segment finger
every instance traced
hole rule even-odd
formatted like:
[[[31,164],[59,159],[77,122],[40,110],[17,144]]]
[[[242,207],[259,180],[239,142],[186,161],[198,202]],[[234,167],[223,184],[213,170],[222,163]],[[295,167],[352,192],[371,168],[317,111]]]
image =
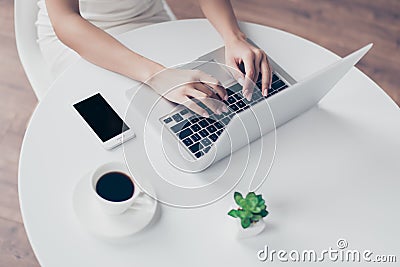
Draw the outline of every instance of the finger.
[[[243,87],[243,95],[249,102],[251,99],[254,88],[254,79],[256,68],[254,63],[255,59],[253,54],[248,56],[244,59],[245,73],[246,71],[245,79]]]
[[[229,70],[235,80],[239,82],[241,84],[243,84],[244,79],[244,75],[241,71],[234,59],[230,59],[225,63],[229,66]]]
[[[206,111],[208,117],[209,113],[206,110],[207,107],[212,112],[216,114],[221,114],[222,110],[222,106],[220,101],[215,98],[214,99],[210,93],[209,94],[210,90],[205,85],[200,83],[196,83],[195,85],[196,87],[191,88],[187,94],[189,97],[193,97],[195,99],[192,99],[196,104],[200,106]],[[200,114],[205,117],[204,114]],[[215,95],[214,93],[211,94]]]
[[[203,72],[198,73],[198,77],[199,81],[200,81],[213,89],[215,93],[217,93],[221,99],[226,100],[227,100],[228,96],[226,90],[219,81],[215,78]]]
[[[261,88],[263,96],[267,96],[268,92],[268,90],[270,87],[272,76],[272,74],[270,66],[267,59],[266,54],[265,57],[262,61],[261,64],[262,81],[261,86],[263,88]]]
[[[219,101],[219,99],[214,92],[208,86],[204,84],[199,82],[199,83],[194,84],[194,86],[196,89],[201,91],[205,93],[210,100],[206,100],[203,98],[206,101],[201,100],[201,102],[202,102],[208,106],[213,112],[217,114],[221,114],[223,112],[227,112],[228,110],[224,103],[221,101]],[[209,105],[206,104],[205,101],[209,103]]]
[[[218,95],[220,98],[221,99],[226,101],[228,99],[228,95],[226,90],[222,85],[212,84],[207,83],[206,85],[210,86]]]
[[[192,84],[192,89],[201,91],[202,92],[207,95],[205,96],[208,97],[218,99],[217,95],[214,92],[214,91],[205,84],[204,84],[201,82],[196,82]]]
[[[201,91],[197,90],[193,88],[189,88],[191,89],[187,89],[187,92],[185,100],[179,103],[187,107],[194,112],[200,115],[200,116],[207,117],[209,116],[208,112],[197,104],[196,102],[207,97],[207,94]]]
[[[227,112],[228,110],[224,103],[218,99],[214,93],[210,94],[200,99],[198,99],[214,113],[219,115],[223,112]],[[198,83],[195,86],[196,89],[202,91],[202,93],[205,89],[210,91],[204,84]]]
[[[204,117],[208,118],[209,116],[208,112],[193,101],[193,99],[187,98],[187,100],[182,103],[185,106],[197,114],[203,117]]]

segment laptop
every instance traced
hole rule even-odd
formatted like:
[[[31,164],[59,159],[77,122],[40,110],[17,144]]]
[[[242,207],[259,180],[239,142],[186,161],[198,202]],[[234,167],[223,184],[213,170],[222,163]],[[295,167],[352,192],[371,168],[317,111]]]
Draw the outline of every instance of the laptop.
[[[323,69],[298,82],[273,60],[268,58],[273,71],[272,84],[267,96],[261,96],[261,77],[256,83],[251,101],[246,100],[242,94],[242,86],[234,79],[229,70],[224,64],[224,46],[206,54],[191,62],[180,67],[186,69],[199,69],[217,78],[227,90],[228,98],[225,102],[228,108],[228,112],[217,115],[200,103],[211,115],[207,118],[203,117],[180,105],[175,105],[169,112],[158,115],[163,128],[163,145],[168,161],[175,167],[188,172],[200,172],[264,135],[316,105],[334,86],[370,49],[373,44],[369,44]]]

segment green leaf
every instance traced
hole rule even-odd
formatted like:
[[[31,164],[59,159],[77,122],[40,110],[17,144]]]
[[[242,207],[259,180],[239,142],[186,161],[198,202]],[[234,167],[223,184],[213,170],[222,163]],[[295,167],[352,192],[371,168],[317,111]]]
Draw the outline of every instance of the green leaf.
[[[247,199],[242,198],[242,199],[239,200],[239,206],[246,210],[249,209],[249,205]]]
[[[255,197],[251,198],[248,199],[246,198],[249,204],[251,210],[252,209],[254,208],[257,207],[258,203],[258,199]]]
[[[260,205],[262,206],[258,206],[261,210],[265,210],[266,208],[266,206],[264,205]]]
[[[234,199],[237,205],[238,204],[240,207],[240,202],[243,198],[242,194],[238,192],[235,192],[234,195]]]
[[[260,213],[260,214],[262,217],[266,217],[268,215],[268,211],[264,210],[263,209]]]
[[[246,196],[246,198],[256,198],[257,197],[255,193],[253,192],[249,192]]]
[[[238,217],[237,211],[238,212],[237,210],[232,209],[232,210],[228,212],[228,215],[233,217],[236,218]]]
[[[256,207],[250,211],[254,212],[252,213],[259,213],[263,210],[259,207]]]
[[[237,212],[236,212],[238,217],[242,219],[246,218],[247,216],[246,215],[246,211],[242,210],[237,210]]]
[[[245,216],[246,218],[250,218],[254,215],[253,214],[250,210],[245,210],[244,213],[245,211]]]
[[[245,229],[249,227],[251,223],[251,222],[249,218],[244,218],[246,219],[241,220],[241,226]]]

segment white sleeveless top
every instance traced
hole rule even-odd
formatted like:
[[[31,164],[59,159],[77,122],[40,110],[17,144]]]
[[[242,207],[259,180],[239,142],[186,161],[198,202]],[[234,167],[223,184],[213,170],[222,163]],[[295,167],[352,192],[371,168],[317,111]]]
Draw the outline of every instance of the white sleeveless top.
[[[79,0],[80,10],[81,16],[96,26],[104,30],[112,35],[114,35],[129,31],[136,28],[151,24],[171,20],[164,7],[162,0]],[[76,59],[79,58],[75,52],[64,45],[59,41],[53,29],[46,9],[45,0],[38,0],[39,9],[38,18],[36,23],[38,36],[38,43],[45,59],[53,73],[57,76]]]

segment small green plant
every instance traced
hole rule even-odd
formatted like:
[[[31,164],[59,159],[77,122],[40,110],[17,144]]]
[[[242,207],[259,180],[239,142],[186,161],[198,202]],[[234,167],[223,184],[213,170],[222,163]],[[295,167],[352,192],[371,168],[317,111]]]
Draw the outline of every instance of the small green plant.
[[[235,218],[240,218],[241,222],[241,226],[245,229],[249,227],[253,223],[255,223],[261,220],[268,215],[268,211],[266,209],[265,200],[263,199],[261,194],[257,195],[253,192],[248,193],[244,199],[242,194],[238,192],[234,192],[234,199],[239,208],[235,210],[235,209],[230,210],[227,214]]]

